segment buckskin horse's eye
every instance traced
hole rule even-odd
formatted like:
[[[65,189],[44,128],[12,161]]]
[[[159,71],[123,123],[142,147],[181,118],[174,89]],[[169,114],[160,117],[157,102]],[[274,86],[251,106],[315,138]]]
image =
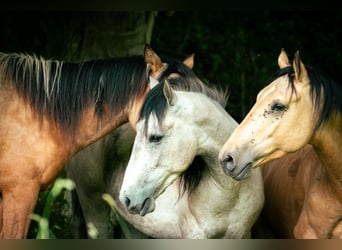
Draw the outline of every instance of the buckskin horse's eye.
[[[158,135],[150,135],[149,138],[149,142],[152,143],[156,143],[160,142],[163,137],[164,136]]]
[[[274,111],[285,111],[287,109],[285,105],[279,102],[275,102],[271,107],[271,110]]]

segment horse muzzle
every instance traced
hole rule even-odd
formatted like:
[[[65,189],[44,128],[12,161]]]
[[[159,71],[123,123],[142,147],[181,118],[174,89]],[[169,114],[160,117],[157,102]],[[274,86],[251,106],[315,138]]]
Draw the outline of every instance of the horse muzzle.
[[[238,166],[235,159],[232,155],[228,154],[224,156],[220,156],[220,163],[225,174],[233,178],[233,179],[239,181],[248,178],[250,172],[253,164],[250,162],[247,163],[242,165],[243,167]]]
[[[139,214],[140,216],[144,216],[148,213],[150,213],[154,211],[155,207],[155,203],[153,198],[148,197],[142,200],[144,201],[140,202],[135,202],[132,200],[127,196],[125,196],[122,201],[120,197],[121,202],[125,205],[126,209],[132,214]]]

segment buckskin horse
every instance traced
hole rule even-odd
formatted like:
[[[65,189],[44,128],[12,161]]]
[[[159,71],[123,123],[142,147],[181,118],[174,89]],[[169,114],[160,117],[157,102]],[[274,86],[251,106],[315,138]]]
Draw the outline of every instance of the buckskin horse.
[[[233,133],[220,150],[219,159],[226,174],[238,180],[244,179],[250,170],[291,153],[301,150],[303,155],[309,155],[313,157],[308,170],[303,165],[299,168],[295,165],[282,172],[286,174],[281,180],[278,174],[278,189],[287,187],[282,182],[291,175],[298,175],[298,178],[292,178],[293,184],[302,187],[300,214],[294,228],[294,237],[299,238],[342,238],[342,159],[341,155],[342,137],[342,84],[322,75],[312,68],[303,64],[297,51],[291,66],[291,64],[286,53],[283,49],[278,58],[278,62],[280,69],[271,80],[269,84],[258,93],[256,102],[239,126]],[[271,179],[272,173],[277,172],[274,165],[272,170],[265,170],[266,181]],[[277,199],[297,199],[295,192],[283,197]],[[311,144],[314,154],[307,148],[306,144]],[[299,173],[303,171],[307,171],[305,175]],[[299,204],[295,202],[291,204]]]

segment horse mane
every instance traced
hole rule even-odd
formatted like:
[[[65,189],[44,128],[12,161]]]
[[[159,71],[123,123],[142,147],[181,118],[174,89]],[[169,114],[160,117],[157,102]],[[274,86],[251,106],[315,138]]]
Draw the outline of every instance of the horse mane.
[[[210,98],[220,103],[221,107],[225,107],[227,102],[228,97],[227,92],[218,87],[206,85],[196,76],[194,72],[182,63],[176,60],[171,63],[168,63],[168,68],[159,79],[160,83],[151,90],[147,95],[141,109],[139,121],[145,117],[145,133],[147,133],[148,118],[153,112],[156,116],[160,124],[163,120],[168,106],[166,98],[163,93],[163,87],[165,83],[165,79],[170,75],[170,71],[178,73],[182,77],[172,77],[168,78],[169,85],[175,90],[203,93]],[[191,193],[198,185],[202,177],[203,171],[205,168],[204,161],[198,156],[196,156],[189,168],[180,175],[180,189],[183,195],[186,192]]]
[[[0,53],[0,65],[2,85],[7,84],[12,84],[20,97],[28,104],[41,121],[45,117],[52,121],[65,132],[74,133],[78,126],[83,109],[91,105],[95,105],[95,114],[101,119],[103,112],[104,104],[109,104],[110,112],[118,112],[131,101],[128,97],[137,98],[146,88],[149,81],[147,68],[143,56],[136,56],[117,58],[83,61],[75,63],[55,60],[46,60],[35,55],[31,55],[14,53],[10,54]]]
[[[191,164],[180,176],[180,180],[179,185],[180,185],[179,194],[180,196],[186,193],[191,194],[193,190],[197,187],[201,180],[204,172],[205,170],[206,163],[205,162],[201,156],[195,156]]]
[[[168,68],[163,73],[159,79],[160,84],[156,85],[147,95],[144,102],[140,112],[139,120],[149,117],[153,112],[155,114],[160,124],[163,121],[165,113],[167,109],[167,101],[165,95],[164,97],[163,89],[165,82],[166,77],[168,81],[168,84],[173,88],[171,89],[182,91],[202,93],[215,101],[219,102],[222,107],[225,107],[228,99],[227,91],[223,91],[223,89],[215,86],[209,86],[205,84],[196,76],[194,72],[182,63],[180,61],[174,60],[172,64],[168,64]],[[167,78],[171,74],[170,72],[174,73],[178,73],[181,77],[174,77]],[[148,119],[145,119],[145,134],[147,131]]]
[[[324,75],[320,73],[313,68],[309,66],[305,66],[310,80],[310,92],[311,98],[313,105],[315,111],[318,111],[320,106],[321,101],[323,101],[323,105],[322,109],[320,113],[318,121],[315,128],[317,130],[323,123],[327,121],[334,112],[342,114],[342,85],[331,78]],[[294,94],[296,91],[294,83],[294,70],[292,66],[290,66],[279,70],[272,76],[268,82],[269,83],[273,81],[280,76],[287,75],[289,79],[289,84]],[[321,99],[323,93],[323,100]]]

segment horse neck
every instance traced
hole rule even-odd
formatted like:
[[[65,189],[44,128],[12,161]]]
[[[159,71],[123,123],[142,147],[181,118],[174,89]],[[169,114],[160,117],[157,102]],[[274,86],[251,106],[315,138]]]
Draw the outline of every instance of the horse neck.
[[[114,113],[110,111],[108,105],[104,107],[104,113],[100,119],[95,113],[95,106],[85,110],[82,116],[80,124],[76,135],[73,139],[74,147],[77,151],[96,141],[121,125],[127,122],[129,122],[132,128],[135,130],[139,115],[142,106],[146,95],[150,89],[149,85],[139,96],[133,97],[129,100],[125,108],[121,110]]]
[[[238,124],[222,107],[217,104],[217,107],[210,108],[210,117],[208,117],[207,122],[204,126],[202,122],[199,126],[203,127],[199,141],[199,146],[198,153],[203,159],[205,161],[209,171],[209,177],[214,179],[216,183],[223,187],[226,187],[232,185],[231,178],[227,178],[219,164],[218,155],[221,148],[225,142],[232,133],[236,128]]]
[[[86,110],[85,110],[82,116],[79,127],[78,127],[77,131],[72,139],[72,142],[74,150],[77,151],[87,146],[96,141],[110,132],[121,125],[129,120],[129,109],[125,109],[115,114],[106,111],[107,109],[106,107],[103,115],[100,119],[95,113],[95,109],[96,108],[92,107]]]
[[[332,182],[331,183],[339,187],[338,189],[342,200],[342,159],[341,155],[342,139],[342,116],[340,113],[334,115],[316,131],[310,143],[312,144],[316,151],[324,167],[329,178]]]
[[[194,189],[188,197],[188,203],[192,211],[196,214],[201,214],[201,211],[206,210],[206,206],[203,207],[202,204],[207,204],[210,208],[211,211],[218,211],[222,214],[231,210],[231,205],[236,200],[239,193],[238,191],[243,182],[238,182],[225,175],[219,163],[218,157],[219,151],[227,139],[238,125],[238,123],[231,117],[227,113],[221,106],[219,108],[208,105],[206,106],[210,108],[210,117],[205,111],[200,113],[208,117],[196,125],[201,130],[197,131],[199,135],[197,153],[204,160],[205,168],[198,186]],[[204,101],[203,104],[207,104]]]

